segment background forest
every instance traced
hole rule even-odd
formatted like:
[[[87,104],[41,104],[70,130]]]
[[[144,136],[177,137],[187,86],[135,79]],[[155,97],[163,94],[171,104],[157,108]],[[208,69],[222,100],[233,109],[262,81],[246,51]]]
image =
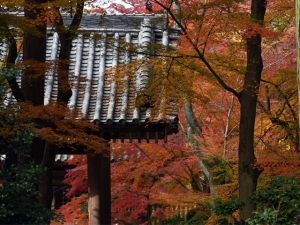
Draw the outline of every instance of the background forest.
[[[300,207],[299,130],[299,99],[297,63],[300,53],[296,43],[299,36],[299,3],[291,0],[202,0],[198,1],[172,0],[132,0],[125,3],[87,2],[83,0],[61,1],[26,0],[25,3],[17,1],[1,1],[0,28],[1,41],[9,46],[9,50],[1,65],[0,153],[7,156],[1,169],[0,204],[0,224],[39,223],[67,223],[76,220],[78,224],[86,224],[88,215],[87,206],[87,156],[75,156],[67,162],[75,168],[68,171],[64,181],[71,186],[66,194],[72,200],[55,212],[50,210],[52,192],[50,183],[56,149],[62,147],[74,147],[74,139],[89,152],[101,152],[106,143],[99,137],[86,134],[86,127],[93,130],[99,129],[89,122],[78,122],[67,107],[70,87],[67,70],[71,41],[78,29],[82,13],[163,13],[167,15],[168,25],[180,29],[182,39],[174,44],[174,48],[162,48],[150,62],[154,76],[144,93],[153,98],[153,105],[159,99],[176,101],[180,107],[179,116],[180,132],[168,138],[168,143],[110,143],[112,187],[112,223],[129,224],[299,224]],[[49,24],[57,27],[63,48],[58,65],[60,69],[59,92],[56,104],[43,106],[44,91],[39,88],[44,81],[43,75],[49,66],[42,60],[44,35]],[[73,21],[69,27],[63,26],[60,9],[72,13]],[[23,64],[15,64],[18,50],[24,46]],[[11,92],[17,100],[17,104],[6,105],[7,92]],[[21,20],[12,12],[25,10],[25,20]],[[17,87],[16,76],[22,74],[22,88]],[[12,199],[21,204],[22,208],[18,209]],[[41,51],[37,54],[31,50],[30,46]],[[30,36],[35,38],[31,44],[26,38]],[[32,88],[25,88],[28,81]],[[44,149],[42,156],[39,149]]]

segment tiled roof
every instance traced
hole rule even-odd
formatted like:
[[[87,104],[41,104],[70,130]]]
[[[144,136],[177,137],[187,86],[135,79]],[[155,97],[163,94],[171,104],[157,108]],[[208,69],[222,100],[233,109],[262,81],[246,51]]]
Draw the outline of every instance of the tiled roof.
[[[56,154],[55,158],[55,162],[64,162],[68,160],[71,160],[74,156],[75,155],[60,154]]]
[[[120,43],[128,43],[145,48],[150,45],[155,44],[165,46],[170,45],[171,42],[179,39],[179,29],[172,28],[167,27],[165,15],[145,15],[141,14],[131,15],[116,15],[88,14],[83,16],[78,35],[73,42],[71,53],[71,59],[70,70],[75,81],[72,90],[72,96],[69,103],[70,107],[77,109],[90,120],[105,127],[115,125],[113,130],[106,129],[106,131],[113,132],[118,132],[117,138],[121,137],[120,130],[125,130],[124,125],[138,125],[145,124],[150,120],[153,124],[163,121],[169,124],[177,124],[178,119],[177,114],[178,110],[175,104],[170,102],[164,113],[160,113],[149,108],[142,111],[137,108],[135,103],[138,91],[142,90],[147,85],[150,69],[142,65],[137,70],[134,75],[124,77],[122,82],[112,80],[108,73],[104,73],[110,68],[123,64],[127,64],[136,60],[151,57],[138,50],[134,53],[128,51]],[[58,35],[53,28],[49,28],[47,38],[46,61],[55,61],[58,57],[60,45]],[[50,101],[56,101],[58,84],[57,81],[57,74],[55,70],[51,70],[46,77],[45,86],[45,95],[44,104],[49,104]],[[174,129],[168,127],[168,131],[163,131],[164,135],[158,134],[159,138],[166,138],[167,133],[173,133]],[[157,135],[145,133],[142,138],[150,139],[154,138],[157,139]],[[65,25],[71,22],[71,17],[67,14],[63,16]],[[141,133],[136,136],[126,134],[123,138],[134,138],[141,137]],[[139,132],[142,130],[135,127],[133,130]],[[151,132],[156,130],[147,125]],[[19,60],[23,57],[20,55]]]

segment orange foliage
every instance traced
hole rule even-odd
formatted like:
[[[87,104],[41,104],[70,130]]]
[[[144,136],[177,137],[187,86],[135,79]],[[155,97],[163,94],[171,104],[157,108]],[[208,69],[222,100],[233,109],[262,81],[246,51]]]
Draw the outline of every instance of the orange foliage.
[[[78,197],[73,197],[71,201],[61,207],[58,211],[58,213],[60,213],[65,217],[63,218],[65,222],[74,222],[76,219],[76,224],[81,225],[86,225],[88,220],[88,212],[84,211],[81,212],[80,210],[82,205],[87,202],[87,194],[83,194]],[[52,220],[51,225],[60,224],[64,224],[62,223],[58,223]]]
[[[202,128],[202,136],[196,138],[202,145],[193,152],[185,142],[182,136],[174,136],[168,145],[156,144],[112,144],[112,154],[115,160],[112,164],[112,179],[113,217],[137,223],[145,222],[147,218],[147,206],[157,204],[165,207],[183,203],[202,203],[211,199],[204,193],[206,183],[196,156],[198,150],[207,161],[217,158],[225,163],[223,168],[216,167],[215,170],[226,169],[226,184],[217,188],[217,195],[225,199],[237,191],[237,175],[236,171],[239,124],[239,102],[221,88],[211,71],[199,56],[198,51],[202,54],[222,80],[238,93],[242,89],[246,63],[245,40],[258,33],[264,36],[263,55],[265,68],[262,85],[268,86],[268,94],[264,89],[260,89],[259,98],[261,103],[257,111],[255,135],[256,166],[264,169],[262,177],[283,175],[299,177],[299,155],[294,150],[297,136],[296,127],[298,115],[295,111],[297,103],[295,82],[292,81],[295,67],[294,28],[289,22],[293,15],[291,1],[269,1],[265,27],[261,27],[249,20],[249,4],[243,4],[238,1],[178,1],[182,9],[177,18],[169,18],[171,26],[176,19],[181,20],[182,38],[171,53],[164,51],[158,52],[162,57],[153,59],[149,62],[157,76],[152,80],[147,91],[157,99],[168,98],[183,104],[187,98],[193,102],[195,115]],[[38,132],[43,139],[60,147],[69,147],[80,146],[86,150],[99,152],[105,143],[96,135],[100,128],[83,119],[75,120],[82,115],[56,104],[36,108],[27,103],[15,117],[28,118],[35,122],[34,131]],[[73,185],[68,194],[86,190],[86,159],[77,157],[72,160],[77,167],[69,172],[65,182]],[[59,209],[66,216],[66,220],[86,218],[86,214],[78,214],[81,205],[85,202],[88,196],[84,194]],[[145,11],[145,2],[132,0],[136,8],[126,9],[116,5],[110,6],[122,12]],[[157,12],[161,11],[160,3],[168,9],[175,10],[169,1],[159,1],[153,0],[151,10]],[[285,126],[272,122],[273,117],[284,122]],[[164,85],[164,91],[157,94],[158,85]],[[267,97],[270,97],[271,109],[267,109]],[[184,117],[180,114],[180,121],[185,129]],[[167,217],[157,211],[161,218]],[[14,127],[6,135],[10,132],[15,132]]]
[[[202,204],[211,199],[200,190],[193,190],[191,176],[197,176],[200,180],[204,178],[194,153],[200,152],[206,160],[217,158],[226,162],[227,177],[225,185],[217,186],[217,196],[223,199],[228,199],[233,193],[237,193],[237,158],[239,115],[239,103],[236,99],[232,100],[232,95],[222,90],[207,68],[192,49],[195,45],[202,52],[224,81],[237,91],[241,91],[245,70],[245,38],[261,32],[265,38],[263,45],[265,68],[263,79],[267,81],[261,84],[269,86],[268,95],[264,89],[260,90],[259,97],[262,104],[258,109],[255,132],[255,150],[257,159],[256,166],[264,170],[261,179],[282,175],[299,177],[299,155],[294,150],[296,133],[295,129],[297,116],[292,109],[296,109],[297,100],[295,94],[296,87],[293,78],[295,66],[295,56],[293,36],[294,28],[288,24],[288,19],[292,16],[283,11],[283,1],[268,1],[271,7],[267,14],[267,18],[274,21],[266,24],[266,28],[258,27],[248,20],[248,7],[239,4],[235,5],[218,4],[223,1],[209,1],[204,21],[199,13],[203,8],[199,2],[187,2],[181,1],[183,24],[186,31],[178,44],[180,57],[174,57],[178,52],[170,54],[170,58],[158,58],[151,61],[154,73],[158,75],[148,90],[155,90],[158,84],[167,84],[165,91],[162,95],[168,95],[182,103],[188,98],[193,101],[195,115],[202,127],[202,137],[196,137],[202,145],[195,152],[191,151],[181,137],[177,140],[178,136],[173,137],[174,142],[167,145],[144,144],[138,145],[113,145],[113,154],[116,161],[112,164],[113,196],[113,217],[141,224],[146,218],[148,205],[160,204],[162,208],[184,202]],[[289,130],[279,124],[275,124],[270,120],[275,114],[278,118],[288,123]],[[266,97],[271,95],[271,110],[266,110]],[[154,214],[163,219],[167,216],[159,210]],[[287,25],[287,30],[276,24],[279,20]],[[215,224],[215,217],[211,217],[207,224]],[[180,120],[184,128],[184,118],[181,114]],[[286,6],[290,10],[290,0]],[[153,4],[153,11],[158,6]],[[221,168],[212,168],[218,170]]]
[[[98,135],[101,129],[98,125],[95,125],[88,120],[83,119],[77,119],[82,115],[75,111],[71,110],[66,106],[58,104],[50,104],[46,106],[33,106],[28,103],[20,103],[21,109],[15,116],[18,118],[26,118],[34,123],[31,125],[34,132],[38,133],[40,137],[50,143],[54,144],[60,148],[81,149],[88,151],[96,153],[100,152],[104,149],[105,145],[105,140]]]
[[[156,144],[152,143],[148,144],[144,143],[140,144],[120,144],[122,143],[111,144],[112,150],[112,156],[114,161],[111,166],[112,170],[112,213],[113,218],[118,218],[120,222],[124,221],[137,223],[140,224],[147,221],[147,210],[149,205],[160,205],[153,214],[153,216],[158,216],[162,219],[171,216],[164,213],[160,209],[170,206],[174,206],[184,203],[205,205],[208,197],[203,191],[207,188],[197,160],[191,150],[184,146],[184,141],[181,135],[177,135],[172,137],[169,144]],[[86,159],[81,156],[73,158],[71,163],[78,166],[76,168],[69,171],[64,181],[71,185],[68,194],[69,196],[77,191],[87,191],[86,168]],[[70,203],[58,210],[69,220],[76,218],[76,212],[78,213],[83,202],[77,198],[73,198]],[[68,211],[69,206],[72,210]]]
[[[197,159],[190,149],[184,146],[183,138],[179,136],[174,136],[170,142],[166,145],[156,144],[135,144],[135,146],[129,145],[114,150],[113,153],[119,155],[119,160],[113,163],[112,168],[113,217],[130,222],[140,223],[143,220],[147,219],[147,209],[149,205],[157,205],[159,206],[152,215],[154,217],[159,215],[160,220],[168,216],[165,210],[160,210],[170,206],[174,206],[185,203],[205,205],[207,196],[204,192],[206,185],[198,163]],[[128,159],[124,159],[124,155],[128,155]]]

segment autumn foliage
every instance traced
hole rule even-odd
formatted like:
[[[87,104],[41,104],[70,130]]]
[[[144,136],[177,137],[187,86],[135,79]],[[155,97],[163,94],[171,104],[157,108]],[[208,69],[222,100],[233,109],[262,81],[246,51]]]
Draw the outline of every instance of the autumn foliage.
[[[141,12],[148,13],[160,13],[166,11],[169,25],[178,27],[181,31],[181,40],[173,44],[172,49],[161,46],[153,46],[156,50],[147,62],[154,75],[144,93],[153,98],[151,104],[155,105],[170,101],[178,103],[183,108],[187,102],[191,104],[194,115],[199,126],[197,135],[189,133],[190,126],[186,119],[183,109],[179,115],[181,132],[169,138],[168,144],[140,143],[111,143],[112,193],[112,217],[118,219],[119,223],[129,222],[139,224],[156,219],[163,220],[173,216],[176,212],[169,212],[169,208],[184,204],[195,205],[199,213],[208,210],[213,206],[212,199],[217,197],[227,202],[234,195],[238,195],[238,169],[241,116],[241,93],[249,87],[244,87],[247,70],[247,41],[259,34],[263,37],[261,44],[263,67],[260,80],[256,85],[260,87],[253,95],[257,96],[256,117],[253,136],[255,159],[248,165],[261,173],[258,180],[258,188],[267,186],[273,177],[282,176],[299,178],[299,132],[297,125],[299,118],[298,111],[297,86],[295,81],[296,69],[295,33],[293,1],[272,0],[266,2],[266,14],[263,22],[250,19],[251,1],[232,1],[222,0],[200,1],[164,1],[156,0],[139,1],[133,0],[129,2],[133,7],[128,8],[112,3],[107,11],[113,9],[123,13]],[[11,120],[29,119],[13,127],[0,130],[2,138],[29,127],[38,134],[41,139],[62,148],[82,149],[88,152],[100,153],[106,143],[98,135],[101,129],[84,119],[84,115],[68,109],[65,105],[54,102],[47,106],[34,106],[27,102],[22,102],[17,114],[15,107],[8,108],[7,114]],[[74,166],[67,174],[65,182],[70,185],[67,196],[72,198],[70,202],[59,209],[67,222],[76,219],[83,224],[88,215],[85,207],[87,200],[87,159],[83,156],[76,156],[68,163]],[[19,21],[13,16],[1,15],[2,21],[9,20],[14,27],[21,27],[25,33],[37,25],[25,27],[23,21]],[[208,224],[216,224],[219,218],[216,214],[209,212]],[[88,12],[100,12],[102,8],[95,8]],[[207,167],[212,177],[207,178]],[[133,64],[128,66],[133,70],[137,67]],[[42,71],[50,65],[43,64]],[[56,20],[52,19],[48,23],[55,24]],[[234,211],[234,217],[238,219],[238,213]],[[65,8],[69,3],[63,2]],[[13,6],[8,1],[6,5]]]

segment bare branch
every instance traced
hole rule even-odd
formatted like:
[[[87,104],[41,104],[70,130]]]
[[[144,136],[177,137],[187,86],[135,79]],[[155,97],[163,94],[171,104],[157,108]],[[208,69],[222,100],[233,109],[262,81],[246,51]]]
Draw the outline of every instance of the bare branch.
[[[263,79],[260,81],[273,85],[279,93],[281,97],[283,97],[284,100],[292,114],[293,118],[296,122],[297,118],[297,116],[296,112],[292,106],[291,106],[289,101],[289,97],[286,96],[284,92],[280,89],[279,85],[276,84],[270,81],[268,81]]]

